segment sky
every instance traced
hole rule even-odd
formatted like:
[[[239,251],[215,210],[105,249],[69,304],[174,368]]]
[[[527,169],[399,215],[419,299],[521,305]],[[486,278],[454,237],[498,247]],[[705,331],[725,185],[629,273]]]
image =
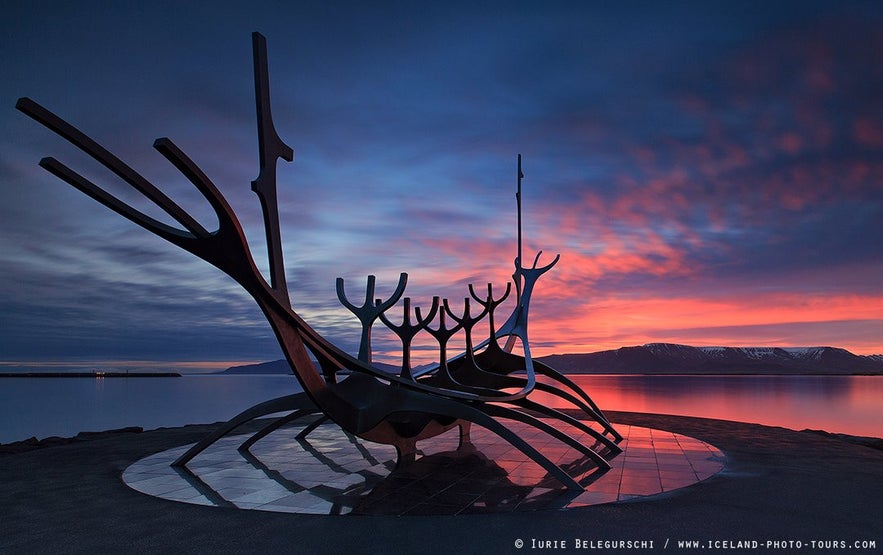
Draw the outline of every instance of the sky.
[[[263,270],[267,259],[259,204],[249,185],[259,172],[250,32],[259,31],[267,37],[273,115],[278,133],[295,151],[294,163],[279,162],[278,195],[288,283],[295,310],[335,343],[355,353],[360,327],[336,299],[335,278],[343,277],[351,299],[363,300],[366,275],[376,275],[378,297],[390,295],[401,271],[410,274],[407,294],[423,307],[437,294],[461,308],[469,283],[502,289],[511,277],[516,249],[516,155],[523,154],[524,247],[527,258],[542,249],[541,264],[561,253],[560,262],[539,281],[531,303],[530,337],[533,355],[588,352],[654,342],[739,346],[840,346],[858,354],[883,353],[883,8],[879,2],[264,2],[122,3],[6,2],[0,32],[0,281],[0,368],[83,364],[198,369],[282,358],[271,331],[254,302],[220,271],[124,220],[38,167],[40,158],[52,155],[146,212],[158,214],[74,147],[13,108],[18,97],[30,96],[107,147],[211,227],[213,215],[194,188],[151,147],[154,139],[168,136],[210,176],[234,206]],[[378,328],[374,344],[379,360],[393,361],[400,345]],[[432,358],[428,339],[418,354]]]

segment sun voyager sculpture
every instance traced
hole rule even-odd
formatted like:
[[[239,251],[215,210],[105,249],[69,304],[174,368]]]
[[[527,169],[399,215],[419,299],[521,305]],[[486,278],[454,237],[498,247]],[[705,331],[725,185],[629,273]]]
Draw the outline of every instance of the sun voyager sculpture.
[[[304,437],[321,422],[328,420],[361,439],[395,446],[398,466],[414,460],[417,442],[459,428],[461,446],[469,444],[470,425],[482,426],[510,443],[568,488],[579,492],[584,488],[574,478],[505,424],[514,421],[536,428],[586,456],[602,471],[610,468],[610,459],[620,453],[621,436],[589,396],[569,378],[531,357],[527,327],[529,302],[536,281],[559,261],[558,255],[551,263],[538,267],[541,251],[530,266],[523,265],[521,227],[521,160],[518,156],[518,250],[513,277],[515,308],[499,327],[496,310],[512,293],[512,282],[501,293],[490,284],[479,291],[471,285],[461,309],[435,297],[428,310],[412,309],[410,297],[403,298],[408,274],[402,273],[394,293],[384,301],[374,297],[375,277],[368,276],[365,302],[359,307],[348,299],[342,278],[337,280],[338,299],[359,319],[362,327],[359,355],[354,357],[332,344],[309,325],[292,307],[285,275],[277,200],[276,165],[278,159],[293,161],[293,150],[278,136],[271,116],[266,41],[260,33],[253,33],[254,71],[260,162],[258,176],[251,184],[261,203],[269,257],[269,283],[257,267],[236,214],[214,183],[170,138],[159,138],[152,145],[202,193],[218,218],[218,228],[211,232],[139,173],[68,122],[26,96],[18,100],[16,108],[79,148],[169,215],[180,227],[167,225],[130,206],[53,157],[42,158],[40,166],[113,211],[150,232],[208,262],[235,280],[259,304],[304,392],[267,400],[236,415],[172,463],[181,467],[222,436],[255,418],[282,413],[246,439],[243,449],[290,421],[310,415],[315,420],[299,434]],[[402,341],[402,369],[397,375],[379,369],[371,363],[371,329],[378,319]],[[417,372],[410,366],[411,340],[423,331],[438,341],[439,363]],[[534,392],[554,395],[574,409],[564,412],[533,400]],[[448,355],[449,340],[461,331],[465,338],[465,352],[452,356]],[[486,338],[473,338],[473,330],[482,320],[490,331]],[[571,430],[581,431],[592,443],[576,441]],[[401,320],[390,314],[402,299]]]

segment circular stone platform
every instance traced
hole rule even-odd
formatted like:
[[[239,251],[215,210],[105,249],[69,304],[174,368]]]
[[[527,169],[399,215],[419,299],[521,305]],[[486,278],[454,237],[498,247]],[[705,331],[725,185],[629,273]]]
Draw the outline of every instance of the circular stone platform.
[[[624,451],[612,460],[612,470],[601,473],[588,458],[535,429],[519,423],[511,423],[517,433],[573,476],[585,489],[584,493],[568,491],[541,467],[492,432],[472,426],[473,447],[457,451],[458,437],[456,430],[418,444],[422,454],[414,463],[394,471],[395,450],[391,447],[358,440],[331,423],[320,426],[303,443],[293,438],[304,426],[288,426],[257,442],[248,453],[236,449],[249,435],[229,436],[219,441],[190,462],[185,470],[169,465],[190,446],[177,447],[143,458],[126,469],[122,478],[128,486],[145,494],[186,503],[292,513],[331,514],[380,514],[409,515],[478,513],[561,509],[636,499],[682,488],[712,476],[724,467],[724,454],[711,445],[684,435],[638,426],[616,425],[624,439],[620,444]]]

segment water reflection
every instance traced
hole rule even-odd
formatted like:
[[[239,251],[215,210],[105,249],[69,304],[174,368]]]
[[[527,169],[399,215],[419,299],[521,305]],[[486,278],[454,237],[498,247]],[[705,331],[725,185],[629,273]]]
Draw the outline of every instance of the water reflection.
[[[181,378],[4,378],[0,386],[0,444],[32,437],[71,436],[81,431],[94,431],[133,426],[150,428],[222,421],[261,401],[300,390],[295,377],[283,375],[257,375],[253,376],[185,376]],[[708,417],[801,429],[810,428],[883,438],[883,376],[661,376],[571,375],[573,379],[589,393],[602,409]],[[537,401],[560,409],[562,400],[536,393]]]
[[[146,429],[223,421],[254,404],[279,396],[281,392],[296,392],[301,390],[293,375],[230,376],[197,376],[176,378],[3,378],[0,382],[0,444],[21,440],[34,436],[41,439],[51,436],[70,437],[81,431],[97,431],[139,425]]]
[[[577,375],[572,377],[604,409],[707,417],[780,426],[797,429],[813,428],[856,435],[883,437],[883,377],[871,376],[657,376]],[[539,401],[559,408],[565,406],[558,398],[536,394]]]

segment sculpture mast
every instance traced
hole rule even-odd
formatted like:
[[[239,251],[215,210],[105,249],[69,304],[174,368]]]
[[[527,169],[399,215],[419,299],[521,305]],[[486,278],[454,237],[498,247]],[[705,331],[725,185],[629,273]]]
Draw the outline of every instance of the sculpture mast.
[[[253,44],[255,92],[259,143],[260,174],[252,183],[252,189],[258,196],[261,203],[264,219],[268,252],[271,286],[280,301],[290,307],[290,302],[285,275],[276,189],[276,163],[279,157],[289,162],[293,161],[293,149],[283,142],[275,130],[270,109],[269,84],[266,39],[258,32],[252,34]]]
[[[523,248],[521,192],[523,175],[522,168],[522,156],[519,152],[517,156],[517,189],[516,193],[517,215],[517,255],[515,261],[515,270],[512,277],[516,287],[516,305],[510,317],[499,332],[508,336],[504,348],[505,352],[511,352],[516,342],[517,334],[508,335],[517,328],[526,332],[526,323],[524,317],[524,307],[522,294],[523,262],[522,264]]]
[[[497,337],[509,336],[503,350],[510,351],[514,347],[516,336],[521,338],[523,342],[527,345],[527,329],[528,307],[533,288],[539,277],[553,267],[560,260],[560,255],[556,255],[555,259],[547,265],[540,267],[536,266],[543,251],[538,252],[531,267],[525,267],[522,260],[523,252],[522,212],[521,199],[521,187],[523,176],[521,161],[521,156],[519,153],[517,172],[517,233],[518,249],[513,276],[517,293],[516,305],[512,313],[505,323],[497,331]]]
[[[522,246],[523,242],[522,237],[522,209],[521,198],[522,180],[524,176],[522,170],[522,156],[519,152],[517,156],[517,190],[516,194],[517,212],[517,257],[515,262],[516,270],[513,276],[516,288],[516,298],[520,307],[521,299],[521,277],[520,270],[522,266],[522,262],[523,250]]]

